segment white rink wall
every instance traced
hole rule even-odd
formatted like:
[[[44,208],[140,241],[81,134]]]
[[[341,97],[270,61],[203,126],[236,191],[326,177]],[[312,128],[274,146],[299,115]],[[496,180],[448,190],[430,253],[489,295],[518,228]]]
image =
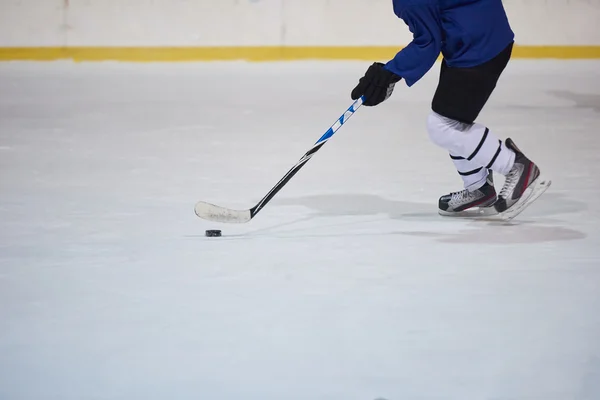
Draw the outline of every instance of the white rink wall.
[[[131,46],[135,47],[154,46],[390,46],[407,44],[412,39],[407,27],[393,15],[392,0],[0,0],[0,47]],[[517,44],[532,46],[600,46],[600,0],[505,0],[504,3],[517,36]]]

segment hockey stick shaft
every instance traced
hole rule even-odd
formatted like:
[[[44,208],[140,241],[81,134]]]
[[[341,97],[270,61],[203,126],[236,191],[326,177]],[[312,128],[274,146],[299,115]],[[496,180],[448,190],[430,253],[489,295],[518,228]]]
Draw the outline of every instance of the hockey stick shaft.
[[[349,107],[343,115],[336,120],[336,121],[321,137],[287,173],[283,177],[254,207],[250,209],[250,217],[253,218],[293,177],[312,157],[350,118],[360,107],[363,103],[365,97],[360,97]]]

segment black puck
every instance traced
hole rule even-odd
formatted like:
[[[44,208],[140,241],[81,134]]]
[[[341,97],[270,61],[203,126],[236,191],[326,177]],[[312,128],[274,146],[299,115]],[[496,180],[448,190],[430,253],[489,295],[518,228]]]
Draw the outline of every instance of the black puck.
[[[221,235],[221,230],[206,230],[205,236],[206,235],[208,237],[220,237]]]

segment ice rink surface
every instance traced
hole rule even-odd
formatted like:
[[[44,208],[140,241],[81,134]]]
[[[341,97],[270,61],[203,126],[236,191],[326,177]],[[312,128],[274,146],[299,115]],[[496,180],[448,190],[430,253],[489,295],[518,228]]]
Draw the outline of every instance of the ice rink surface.
[[[412,89],[399,82],[391,99],[376,108],[362,108],[255,219],[244,225],[219,225],[196,218],[192,208],[199,199],[234,208],[252,207],[351,104],[349,93],[370,63],[271,63],[146,64],[0,63],[0,400],[200,400],[372,400],[380,396],[389,400],[600,400],[600,61],[522,61],[510,64],[479,120],[501,138],[512,137],[553,182],[551,189],[511,224],[445,219],[437,215],[437,197],[462,186],[448,155],[428,141],[425,124],[440,64]],[[223,229],[222,238],[204,238],[205,229]]]

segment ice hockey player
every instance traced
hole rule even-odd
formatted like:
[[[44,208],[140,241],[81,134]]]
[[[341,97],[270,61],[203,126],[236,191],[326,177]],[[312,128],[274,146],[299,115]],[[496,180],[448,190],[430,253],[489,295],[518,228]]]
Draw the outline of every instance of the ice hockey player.
[[[374,62],[350,94],[353,100],[365,95],[364,106],[376,106],[390,97],[396,83],[403,79],[410,88],[429,71],[441,53],[443,57],[438,86],[432,101],[432,111],[428,117],[427,126],[430,139],[436,144],[447,150],[464,183],[464,190],[442,196],[439,200],[439,213],[443,215],[459,215],[484,207],[501,214],[512,208],[525,208],[529,195],[541,181],[539,168],[521,152],[510,138],[503,142],[487,127],[475,121],[494,89],[511,56],[514,40],[514,35],[501,0],[393,0],[394,13],[405,22],[413,35],[413,41],[386,64]],[[492,171],[506,176],[505,183],[498,196],[493,185]],[[527,196],[523,196],[528,187]]]

